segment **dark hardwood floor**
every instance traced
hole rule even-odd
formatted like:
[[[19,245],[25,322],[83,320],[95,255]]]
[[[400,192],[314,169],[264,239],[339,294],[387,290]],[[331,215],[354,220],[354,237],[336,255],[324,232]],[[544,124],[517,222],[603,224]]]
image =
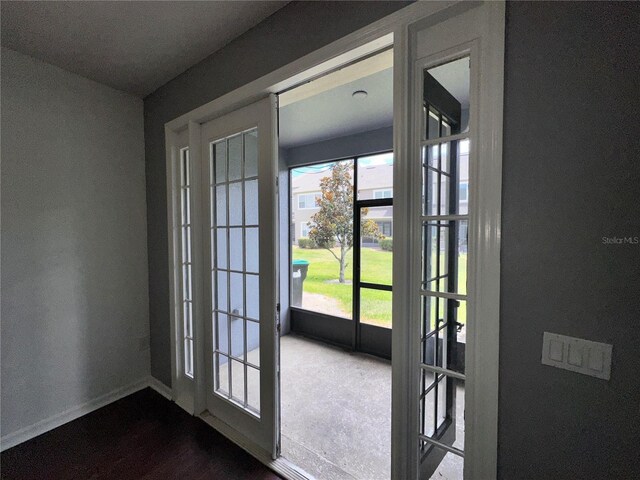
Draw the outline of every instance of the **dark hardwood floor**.
[[[275,480],[280,478],[247,453],[218,433],[200,419],[193,417],[151,389],[145,389],[62,426],[1,453],[1,479],[123,479],[230,479]]]

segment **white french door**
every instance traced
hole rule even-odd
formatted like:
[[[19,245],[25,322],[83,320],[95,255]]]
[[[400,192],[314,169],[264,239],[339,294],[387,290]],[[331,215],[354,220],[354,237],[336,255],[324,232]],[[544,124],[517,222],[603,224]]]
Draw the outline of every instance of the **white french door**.
[[[202,184],[203,199],[204,301],[205,320],[204,337],[205,379],[201,379],[206,387],[206,407],[209,412],[273,456],[276,452],[277,418],[277,297],[277,158],[275,97],[270,97],[203,124],[201,128]]]
[[[397,215],[394,244],[407,247],[394,255],[394,344],[393,462],[392,477],[414,479],[445,478],[495,478],[496,472],[500,204],[501,166],[502,68],[504,5],[490,2],[457,4],[445,15],[429,17],[412,23],[398,40],[395,65],[398,69],[395,100],[400,104],[393,124],[399,128],[398,143],[400,147],[394,178],[394,192],[405,191],[394,199]]]

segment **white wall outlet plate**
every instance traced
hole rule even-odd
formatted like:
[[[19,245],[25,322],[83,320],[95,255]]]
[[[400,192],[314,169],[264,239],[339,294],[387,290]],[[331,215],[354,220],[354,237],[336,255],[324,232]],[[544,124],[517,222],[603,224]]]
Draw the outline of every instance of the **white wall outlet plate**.
[[[542,364],[556,367],[606,380],[610,379],[612,352],[612,345],[552,333],[543,332]]]

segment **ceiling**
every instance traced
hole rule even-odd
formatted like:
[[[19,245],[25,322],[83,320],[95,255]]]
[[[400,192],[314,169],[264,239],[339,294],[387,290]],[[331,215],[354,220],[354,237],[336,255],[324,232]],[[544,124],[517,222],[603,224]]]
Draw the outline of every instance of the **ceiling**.
[[[279,109],[279,143],[283,148],[287,148],[376,129],[393,125],[393,68],[388,68],[381,71],[322,92],[287,105]],[[353,97],[353,91],[364,90],[369,94],[364,98]]]
[[[284,6],[289,1],[85,1],[1,1],[1,46],[15,50],[117,89],[144,97],[251,28]]]
[[[279,124],[279,143],[284,149],[390,126],[393,124],[393,82],[392,51],[388,50],[308,83],[280,95]],[[461,104],[463,110],[469,107],[469,57],[453,61],[428,70]],[[364,90],[369,94],[364,98],[357,98],[352,95],[357,90]]]

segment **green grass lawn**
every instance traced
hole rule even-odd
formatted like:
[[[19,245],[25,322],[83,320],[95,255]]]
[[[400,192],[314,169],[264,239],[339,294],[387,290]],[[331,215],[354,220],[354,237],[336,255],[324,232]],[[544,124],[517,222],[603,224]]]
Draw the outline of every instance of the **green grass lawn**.
[[[306,260],[310,262],[307,277],[304,283],[304,292],[318,294],[335,299],[343,310],[352,318],[352,282],[353,249],[348,253],[347,258],[348,265],[345,274],[348,283],[340,284],[337,281],[339,274],[339,263],[326,249],[301,249],[296,246],[292,246],[292,254],[293,260]],[[361,289],[361,322],[391,327],[392,296],[391,292],[367,289]],[[362,248],[361,280],[367,282],[391,285],[392,279],[392,252],[371,248]],[[460,323],[466,323],[466,304],[463,303],[458,313]],[[462,285],[466,284],[466,262],[464,262],[460,271],[460,279]],[[339,254],[336,248],[335,253]]]

